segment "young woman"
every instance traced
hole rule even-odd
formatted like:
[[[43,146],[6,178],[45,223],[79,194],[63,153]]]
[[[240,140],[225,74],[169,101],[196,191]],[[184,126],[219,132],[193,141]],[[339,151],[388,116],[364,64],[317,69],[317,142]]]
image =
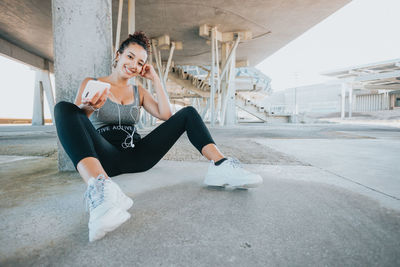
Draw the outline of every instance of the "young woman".
[[[88,185],[85,195],[90,212],[89,227],[89,241],[93,241],[101,238],[108,232],[112,231],[129,219],[131,215],[126,211],[132,206],[133,201],[123,193],[117,184],[110,177],[125,173],[143,172],[153,167],[168,151],[182,134],[186,132],[190,141],[202,155],[211,161],[204,183],[213,186],[254,187],[262,183],[260,176],[244,170],[236,159],[226,157],[220,152],[196,109],[190,106],[183,108],[174,114],[172,114],[168,98],[154,69],[147,61],[149,52],[149,40],[143,32],[136,32],[123,42],[116,53],[111,75],[97,78],[98,81],[109,83],[111,87],[102,93],[97,93],[90,99],[82,99],[82,94],[89,80],[96,78],[87,78],[82,82],[76,97],[75,104],[67,102],[59,102],[55,107],[55,118],[58,136],[63,147],[83,179]],[[152,115],[164,122],[143,138],[136,132],[136,128],[142,107]],[[145,89],[140,86],[133,86],[127,82],[134,76],[141,76],[152,81],[157,96],[157,100]]]

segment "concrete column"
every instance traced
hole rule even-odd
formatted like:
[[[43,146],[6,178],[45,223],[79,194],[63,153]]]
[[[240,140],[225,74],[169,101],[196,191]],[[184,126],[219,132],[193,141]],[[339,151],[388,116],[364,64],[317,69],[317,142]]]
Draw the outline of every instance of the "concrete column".
[[[216,29],[214,26],[211,31],[211,69],[210,86],[211,84],[210,93],[210,113],[211,111],[210,118],[210,125],[213,127],[215,123],[215,107],[214,103],[215,91],[215,75],[216,71],[215,64],[215,47]]]
[[[382,95],[382,98],[381,109],[384,110],[386,109],[385,101],[386,97],[386,93],[385,91]]]
[[[372,110],[375,111],[376,109],[376,95],[372,95]]]
[[[356,111],[357,109],[357,104],[358,106],[357,100],[358,102],[357,98],[357,96],[354,92],[354,89],[353,91],[353,110]]]
[[[232,57],[230,63],[229,76],[229,80],[227,96],[227,103],[226,110],[225,125],[234,125],[236,122],[236,117],[235,94],[236,90],[235,81],[235,77],[236,73],[235,72],[236,54],[236,50],[235,48],[232,52]]]
[[[366,95],[363,95],[363,110],[361,111],[365,112],[366,111],[367,103]]]
[[[395,107],[395,95],[393,94],[391,95],[390,96],[390,109],[394,109]]]
[[[368,111],[373,111],[374,109],[373,95],[371,93],[370,98],[370,110]]]
[[[123,2],[124,2],[123,0],[119,0],[118,15],[117,25],[116,36],[115,45],[113,51],[115,51],[119,48],[120,42],[120,38],[121,28],[122,20]]]
[[[377,96],[378,106],[378,110],[382,110],[382,94],[378,94]]]
[[[35,70],[35,74],[34,100],[32,122],[32,125],[45,125],[44,112],[44,96],[46,96],[47,101],[49,109],[51,114],[51,118],[54,123],[54,96],[50,79],[50,75],[49,71],[43,70]]]
[[[375,95],[371,95],[371,105],[372,111],[375,111],[376,110],[375,103],[376,105],[375,100]]]
[[[382,95],[382,110],[386,110],[386,93],[385,91]]]
[[[382,110],[382,105],[383,97],[382,96],[384,95],[380,94],[378,96],[378,110]]]
[[[389,92],[387,92],[387,110],[390,110],[390,106],[391,108],[390,103],[390,101],[391,97],[390,99],[391,94],[390,96]]]
[[[111,73],[112,49],[112,32],[111,9],[111,0],[88,0],[84,1],[78,0],[71,0],[67,1],[59,0],[52,0],[53,35],[55,64],[56,102],[63,100],[73,102],[77,93],[78,88],[85,77],[97,77],[107,75]],[[59,144],[59,170],[74,170],[72,163]]]
[[[35,73],[35,78],[34,95],[33,112],[32,121],[32,125],[44,125],[44,107],[43,102],[44,98],[43,93],[43,85],[41,80],[42,78],[41,72],[42,71],[38,70]]]
[[[222,126],[224,122],[225,118],[223,118],[225,111],[223,111],[223,104],[221,103],[225,103],[225,99],[227,94],[228,84],[227,78],[228,76],[226,71],[225,74],[221,75],[220,77],[221,81],[220,86],[220,93],[218,96],[218,108],[217,108],[220,115],[220,125]],[[226,62],[228,58],[229,52],[232,48],[232,44],[228,42],[224,42],[221,46],[221,66],[225,66]]]
[[[341,90],[341,119],[344,119],[345,117],[345,99],[346,87],[346,83],[342,83]]]
[[[362,111],[365,112],[366,110],[366,99],[365,94],[362,98],[363,100],[363,104]]]
[[[149,64],[152,65],[153,65],[153,53],[152,46],[150,46],[150,55],[148,55],[149,59]],[[154,95],[154,90],[152,84],[152,83],[149,79],[148,81],[148,87],[150,94]],[[156,121],[156,118],[153,116],[151,116],[150,119],[150,126],[151,126],[155,125]]]
[[[366,95],[363,95],[363,110],[361,111],[365,112],[366,110],[367,104],[367,100]]]
[[[353,88],[352,84],[348,84],[349,98],[348,97],[349,101],[348,100],[349,108],[349,113],[348,117],[350,118],[352,117],[353,101]]]
[[[386,92],[385,95],[386,95],[385,100],[385,110],[389,110],[390,109],[390,105],[389,100],[390,102],[389,93],[390,92]]]
[[[51,115],[51,117],[54,124],[54,110],[55,100],[52,85],[50,79],[50,72],[48,71],[43,71],[42,74],[42,83],[46,98],[49,108]]]
[[[200,115],[204,122],[206,120],[206,116],[209,106],[210,100],[206,98],[202,98],[202,107],[203,107]]]
[[[128,0],[128,32],[129,34],[133,34],[135,31],[135,0]]]
[[[373,111],[374,109],[374,97],[371,93],[370,98],[370,111]]]

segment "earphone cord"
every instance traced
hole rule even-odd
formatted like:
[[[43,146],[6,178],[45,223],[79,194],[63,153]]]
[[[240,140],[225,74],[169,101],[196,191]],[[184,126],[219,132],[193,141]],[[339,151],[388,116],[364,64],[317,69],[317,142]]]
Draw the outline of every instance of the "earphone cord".
[[[136,126],[134,124],[132,133],[130,133],[124,129],[122,128],[121,121],[121,117],[119,105],[116,103],[118,110],[119,128],[127,134],[127,136],[121,145],[124,149],[129,148],[129,147],[134,148],[135,146],[133,142],[133,137],[136,130]],[[132,116],[131,112],[129,112],[131,117],[135,122],[135,118]],[[111,90],[110,93],[113,97],[115,99],[117,98],[112,94]],[[99,108],[97,111],[97,117],[99,113]],[[129,140],[131,141],[128,141]]]

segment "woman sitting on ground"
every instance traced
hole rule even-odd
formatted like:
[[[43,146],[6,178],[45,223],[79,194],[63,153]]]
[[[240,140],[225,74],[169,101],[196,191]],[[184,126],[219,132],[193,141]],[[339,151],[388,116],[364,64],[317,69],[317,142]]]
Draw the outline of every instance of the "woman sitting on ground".
[[[58,136],[63,147],[81,176],[88,186],[85,194],[89,207],[90,216],[89,223],[89,241],[93,241],[101,238],[108,232],[112,231],[129,219],[130,215],[127,211],[134,202],[122,192],[120,188],[110,177],[125,173],[142,172],[148,170],[158,163],[174,144],[181,135],[186,131],[190,141],[201,154],[211,161],[204,183],[213,186],[254,187],[262,183],[260,176],[244,170],[236,159],[226,157],[220,152],[196,109],[191,106],[186,107],[172,114],[168,98],[152,65],[147,63],[149,51],[149,40],[143,32],[135,32],[121,44],[115,56],[111,75],[97,78],[86,78],[82,83],[76,97],[75,104],[62,101],[55,106],[55,118]],[[143,138],[136,132],[136,125],[140,117],[140,111],[142,107],[153,116],[161,120],[165,121]],[[106,90],[101,94],[97,93],[90,99],[82,99],[82,94],[89,80],[93,79],[110,84],[111,88]],[[157,100],[145,89],[140,86],[132,86],[128,80],[137,76],[141,76],[152,81],[157,96]]]

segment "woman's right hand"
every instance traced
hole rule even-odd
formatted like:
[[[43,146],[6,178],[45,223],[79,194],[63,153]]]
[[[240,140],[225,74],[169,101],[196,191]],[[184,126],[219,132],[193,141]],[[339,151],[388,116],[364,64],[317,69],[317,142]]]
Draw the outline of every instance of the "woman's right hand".
[[[100,109],[105,103],[110,93],[109,89],[105,89],[100,95],[100,92],[98,92],[90,99],[82,99],[82,104],[94,110]]]

